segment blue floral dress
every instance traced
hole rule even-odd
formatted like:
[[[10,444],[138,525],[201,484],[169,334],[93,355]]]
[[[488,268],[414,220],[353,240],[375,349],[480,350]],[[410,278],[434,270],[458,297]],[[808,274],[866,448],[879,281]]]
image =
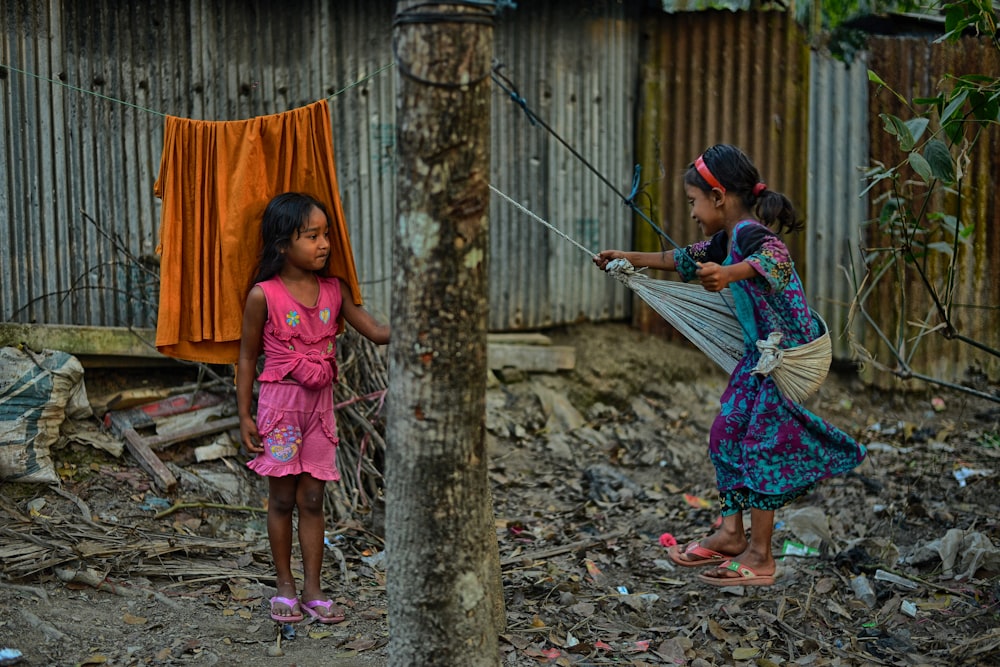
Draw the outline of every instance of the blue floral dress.
[[[747,261],[759,275],[730,284],[735,313],[744,332],[745,353],[734,370],[721,399],[721,411],[714,421],[710,432],[710,450],[725,515],[753,507],[772,511],[810,490],[818,481],[851,470],[863,461],[867,450],[848,435],[783,395],[772,378],[751,374],[760,354],[755,342],[775,330],[782,333],[781,347],[786,348],[809,342],[821,334],[821,325],[810,313],[799,278],[784,243],[769,228],[754,220],[745,220],[734,227],[732,247],[727,250],[728,234],[720,231],[710,239],[674,251],[678,273],[686,282],[696,278],[696,261],[731,265]]]

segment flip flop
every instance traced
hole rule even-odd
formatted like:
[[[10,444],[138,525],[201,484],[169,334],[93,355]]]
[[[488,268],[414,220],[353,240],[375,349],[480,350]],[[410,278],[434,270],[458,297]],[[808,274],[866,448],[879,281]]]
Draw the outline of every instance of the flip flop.
[[[752,569],[734,560],[726,560],[718,566],[717,570],[729,572],[735,572],[738,576],[709,576],[703,573],[697,578],[704,583],[718,587],[745,586],[769,586],[775,584],[775,575],[760,575]]]
[[[320,623],[329,624],[338,623],[344,621],[346,617],[341,609],[335,605],[332,600],[313,600],[309,602],[302,602],[302,605],[308,613],[312,616],[314,620]],[[327,613],[326,616],[315,610],[318,608],[324,609]]]
[[[298,599],[278,596],[270,598],[270,617],[275,621],[281,623],[292,623],[300,621],[304,618],[301,612],[297,613],[294,612],[295,607],[299,605]],[[280,614],[274,611],[274,604],[281,604],[287,606],[292,613],[288,614]]]
[[[699,541],[691,541],[682,551],[679,545],[674,545],[668,549],[668,555],[671,561],[680,566],[685,567],[696,567],[715,564],[720,564],[731,557],[716,551],[708,549],[700,545]]]

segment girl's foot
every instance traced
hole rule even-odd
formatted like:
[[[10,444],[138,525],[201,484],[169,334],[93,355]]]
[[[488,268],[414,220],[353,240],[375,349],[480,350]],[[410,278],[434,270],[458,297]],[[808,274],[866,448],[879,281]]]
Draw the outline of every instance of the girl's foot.
[[[317,599],[308,601],[302,600],[302,606],[317,622],[326,624],[337,623],[345,620],[346,616],[344,610],[329,599]]]
[[[756,569],[736,560],[727,560],[717,567],[700,574],[698,578],[704,583],[719,587],[738,586],[769,586],[775,583],[774,571],[769,573]]]
[[[298,600],[293,597],[291,598],[278,595],[270,598],[270,617],[275,621],[281,623],[293,623],[303,620],[303,617]]]
[[[746,550],[717,567],[702,573],[698,576],[705,582],[723,586],[730,585],[769,585],[773,583],[776,570],[776,563],[770,554],[763,555],[749,550]]]
[[[695,567],[718,564],[733,557],[733,555],[724,553],[707,548],[697,541],[692,541],[685,546],[675,545],[668,549],[668,556],[674,563],[683,567]]]
[[[696,566],[717,563],[743,553],[748,547],[748,542],[745,534],[742,530],[728,531],[724,525],[712,534],[700,540],[691,542],[682,549],[678,546],[673,548],[670,557],[676,563],[683,566]]]

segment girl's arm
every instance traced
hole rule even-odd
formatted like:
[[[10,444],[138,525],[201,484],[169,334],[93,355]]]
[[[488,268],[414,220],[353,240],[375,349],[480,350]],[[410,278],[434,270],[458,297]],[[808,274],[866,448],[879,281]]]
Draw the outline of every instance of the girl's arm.
[[[750,263],[743,261],[733,265],[722,265],[712,262],[697,263],[698,268],[696,273],[703,287],[708,291],[719,292],[731,283],[756,277],[758,273]]]
[[[254,286],[248,296],[242,323],[241,340],[236,379],[238,413],[240,420],[241,441],[249,453],[258,453],[263,451],[260,441],[260,437],[252,411],[252,399],[253,385],[256,378],[256,368],[261,349],[263,330],[267,315],[267,305],[263,290],[258,286]]]
[[[341,279],[341,291],[342,295],[341,312],[348,323],[361,334],[376,344],[383,345],[388,343],[390,339],[390,325],[379,323],[372,315],[361,306],[355,304],[349,287]]]
[[[626,259],[636,268],[648,268],[664,270],[675,270],[676,266],[672,249],[659,252],[629,252],[618,250],[603,250],[594,256],[593,261],[600,268],[604,270],[609,262],[614,259]]]

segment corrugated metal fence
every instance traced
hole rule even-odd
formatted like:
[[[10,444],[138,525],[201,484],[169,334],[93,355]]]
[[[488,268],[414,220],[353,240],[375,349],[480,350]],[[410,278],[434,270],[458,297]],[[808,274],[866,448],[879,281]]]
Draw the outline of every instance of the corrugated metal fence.
[[[958,247],[958,273],[949,277],[945,254],[931,252],[918,262],[941,300],[951,287],[955,292],[950,311],[958,332],[993,350],[1000,349],[1000,208],[1000,127],[995,123],[979,132],[975,147],[961,165],[964,172],[960,192],[931,198],[929,211],[954,215],[963,227],[972,225],[972,235]],[[868,301],[868,310],[888,339],[901,351],[907,364],[924,375],[959,382],[968,380],[967,370],[995,377],[1000,373],[1000,359],[957,340],[951,340],[937,332],[926,335],[913,322],[926,322],[927,329],[940,323],[933,309],[930,293],[916,270],[916,263],[901,262],[896,265],[900,272],[891,272],[878,283],[875,294]],[[930,39],[881,37],[868,40],[870,67],[905,97],[927,97],[948,86],[947,75],[985,74],[995,78],[1000,72],[1000,54],[985,39],[965,38],[962,43],[933,43]],[[895,96],[886,90],[874,89],[868,114],[872,144],[871,153],[889,166],[901,163],[906,157],[894,137],[885,132],[879,113],[890,113],[905,119],[912,115]],[[865,329],[862,343],[880,362],[892,368],[898,364],[886,345],[871,327]],[[868,247],[877,248],[892,245],[876,224],[867,227],[864,241]],[[888,186],[881,184],[872,189],[870,218],[877,221]],[[950,242],[950,236],[916,237],[915,243]],[[981,128],[971,122],[966,134],[970,137]],[[953,156],[966,147],[952,147]]]
[[[152,326],[155,320],[158,205],[152,191],[159,165],[164,114],[221,121],[277,113],[329,96],[342,197],[367,306],[384,317],[389,313],[395,173],[395,79],[391,42],[392,3],[310,0],[291,3],[179,0],[137,7],[134,3],[8,0],[2,4],[2,62],[21,71],[0,68],[0,320],[100,326]],[[782,12],[643,13],[641,2],[524,2],[500,15],[496,33],[496,60],[525,103],[558,137],[532,122],[499,86],[493,101],[492,184],[589,249],[660,246],[659,236],[626,208],[616,192],[630,192],[634,163],[640,164],[643,186],[636,199],[679,245],[697,240],[698,230],[690,221],[680,177],[689,161],[712,142],[735,142],[753,158],[771,187],[787,194],[807,217],[807,232],[787,238],[812,301],[838,335],[844,332],[854,287],[847,278],[868,212],[859,170],[872,160],[895,155],[895,142],[882,131],[877,112],[898,109],[884,92],[869,102],[864,60],[907,93],[922,94],[946,72],[1000,71],[995,51],[973,45],[932,45],[929,39],[873,38],[867,55],[850,68],[810,51],[800,28]],[[633,298],[622,286],[595,270],[585,253],[497,197],[491,204],[490,330],[534,329],[581,320],[621,319],[633,312]],[[997,346],[998,205],[995,199],[1000,160],[995,127],[980,143],[963,190],[963,217],[977,225],[973,256],[960,280],[959,321],[965,333]],[[932,373],[960,372],[974,364],[995,372],[995,363],[939,338],[926,338],[913,362],[925,362]],[[633,319],[646,330],[666,330],[658,316],[641,306]],[[837,357],[850,357],[846,337],[835,338]],[[879,316],[893,323],[888,292]],[[861,339],[873,348],[879,347],[869,331]]]
[[[699,227],[691,220],[681,178],[688,164],[708,146],[718,143],[733,143],[747,152],[771,188],[784,193],[800,208],[806,201],[808,152],[809,52],[800,29],[787,14],[778,12],[747,12],[709,11],[696,13],[663,15],[647,25],[649,51],[644,64],[638,152],[651,199],[653,218],[679,246],[701,239]],[[661,247],[657,235],[642,222],[637,222],[637,246],[652,250]],[[804,234],[786,238],[802,272]],[[640,319],[646,327],[655,328],[659,317],[644,307]]]
[[[138,7],[134,3],[9,0],[3,4],[2,62],[20,71],[0,69],[0,118],[4,122],[0,169],[0,320],[99,326],[154,326],[158,285],[155,274],[159,213],[152,187],[158,173],[164,114],[207,120],[233,120],[286,111],[329,95],[341,193],[367,307],[388,317],[394,217],[395,74],[391,47],[393,3],[304,1],[295,3],[177,0]],[[495,53],[529,105],[568,142],[586,152],[600,171],[622,175],[630,170],[638,19],[637,3],[591,2],[525,3],[499,17]],[[603,295],[610,280],[594,269],[588,258],[510,205],[498,200],[492,203],[491,330],[536,328],[573,320],[605,317]],[[627,243],[626,225],[605,233],[598,222],[622,217],[620,207],[551,135],[534,126],[498,87],[494,105],[494,185],[570,235],[596,246]]]

